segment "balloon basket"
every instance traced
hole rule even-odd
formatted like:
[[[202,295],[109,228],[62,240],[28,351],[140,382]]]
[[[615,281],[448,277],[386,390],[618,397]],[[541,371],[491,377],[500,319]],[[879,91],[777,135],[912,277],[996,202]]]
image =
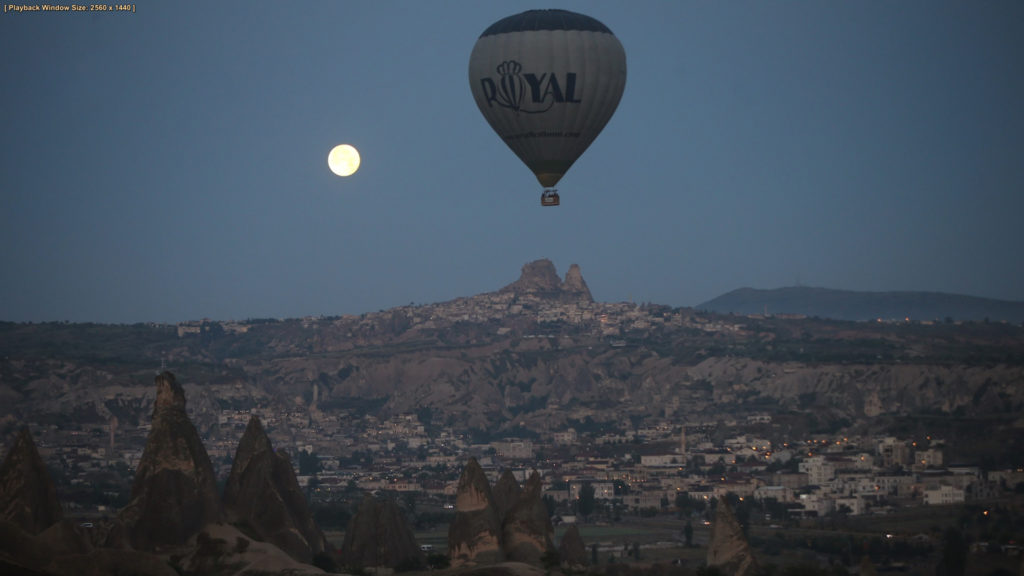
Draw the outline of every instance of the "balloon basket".
[[[541,205],[546,207],[549,206],[556,206],[560,205],[560,199],[557,191],[553,189],[549,189],[544,191],[541,196]]]

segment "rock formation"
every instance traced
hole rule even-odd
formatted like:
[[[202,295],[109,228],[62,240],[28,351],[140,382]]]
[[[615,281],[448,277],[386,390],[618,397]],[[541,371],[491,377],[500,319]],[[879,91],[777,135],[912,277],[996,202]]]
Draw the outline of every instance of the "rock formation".
[[[501,291],[510,291],[520,294],[534,294],[541,295],[560,293],[562,281],[557,274],[554,264],[549,259],[542,259],[524,264],[521,270],[520,278],[514,282],[501,289]]]
[[[74,554],[57,557],[46,568],[48,574],[55,576],[104,576],[120,574],[130,574],[136,576],[178,576],[179,574],[166,560],[157,555],[131,550],[116,550],[97,548],[86,554]]]
[[[562,538],[558,548],[560,561],[563,568],[570,570],[584,570],[589,563],[586,548],[582,540],[577,524],[572,524],[566,531]]]
[[[77,554],[86,554],[92,551],[94,547],[88,528],[83,528],[78,521],[70,519],[65,519],[53,524],[48,529],[36,536],[35,541],[41,545],[53,556],[61,556]]]
[[[120,512],[119,517],[125,525],[131,543],[136,549],[149,550],[162,546],[183,544],[205,524],[222,521],[223,516],[218,497],[212,464],[196,430],[186,414],[184,391],[169,371],[156,376],[157,395],[152,418],[152,425],[136,474],[132,489],[132,502]]]
[[[712,526],[707,557],[707,566],[718,566],[724,573],[736,576],[751,576],[758,571],[758,566],[753,556],[748,542],[728,502],[723,498],[718,500],[715,520]]]
[[[469,569],[462,570],[458,572],[459,576],[551,576],[551,572],[538,566],[533,566],[521,563],[514,563],[510,562],[501,564],[485,566]]]
[[[562,288],[564,292],[576,295],[578,300],[583,300],[588,302],[592,302],[593,298],[585,281],[582,276],[580,268],[577,264],[572,264],[567,273]]]
[[[510,469],[505,469],[492,489],[492,495],[494,499],[494,504],[500,520],[503,522],[508,513],[516,503],[522,490]]]
[[[581,274],[579,266],[575,264],[571,265],[564,282],[558,276],[554,265],[549,259],[542,259],[525,264],[522,268],[520,279],[502,288],[499,292],[512,292],[521,296],[531,296],[568,302],[581,301],[593,301],[591,294]]]
[[[325,537],[313,519],[305,495],[298,483],[290,459],[283,453],[274,451],[258,417],[253,414],[238,446],[230,474],[225,487],[223,501],[228,520],[246,527],[264,541],[274,544],[300,562],[309,563],[315,555],[324,552],[328,547]]]
[[[509,469],[504,471],[492,491],[486,476],[475,459],[470,458],[460,479],[456,497],[456,515],[449,529],[449,556],[454,567],[491,564],[507,560],[541,566],[545,553],[556,551],[552,539],[554,533],[547,510],[542,499],[542,480],[535,470],[522,489]]]
[[[391,498],[379,499],[368,493],[364,497],[355,516],[350,521],[341,550],[342,563],[350,567],[408,567],[425,565],[425,559],[415,540],[413,533],[397,504]]]
[[[228,524],[212,524],[206,526],[189,541],[188,552],[178,557],[176,565],[181,573],[193,575],[220,576],[288,575],[292,576],[324,574],[322,569],[299,562],[273,544],[252,540],[236,528]]]
[[[547,510],[541,498],[542,483],[539,475],[535,470],[526,483],[515,503],[504,518],[503,525],[503,549],[508,560],[541,565],[543,554],[555,550],[552,539],[553,530]]]
[[[38,452],[27,427],[23,427],[19,432],[12,446],[0,467],[0,514],[29,534],[38,534],[62,519],[62,510],[56,495],[56,489],[48,471]]]
[[[10,567],[29,569],[41,569],[49,563],[54,555],[32,535],[13,522],[0,518],[0,574],[19,573]]]
[[[496,508],[488,479],[475,458],[470,458],[460,478],[456,495],[456,515],[449,527],[448,542],[450,562],[453,567],[478,565],[504,561],[504,554],[501,547],[502,527]]]

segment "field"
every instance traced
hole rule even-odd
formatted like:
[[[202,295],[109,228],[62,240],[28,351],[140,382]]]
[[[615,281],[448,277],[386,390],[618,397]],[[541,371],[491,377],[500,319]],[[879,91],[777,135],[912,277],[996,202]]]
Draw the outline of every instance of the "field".
[[[977,502],[966,505],[897,508],[891,515],[822,519],[788,523],[784,526],[757,524],[749,527],[748,534],[758,563],[780,567],[800,565],[826,568],[831,564],[855,568],[867,553],[879,572],[899,572],[909,574],[932,574],[941,557],[945,532],[953,526],[961,530],[967,543],[983,541],[998,523],[1016,526],[1024,508],[1024,496],[995,502]],[[665,564],[672,563],[694,570],[705,563],[711,528],[694,518],[693,547],[686,547],[683,533],[684,521],[668,514],[651,518],[627,517],[616,523],[591,523],[578,525],[590,559],[596,551],[597,567],[623,562],[635,565]],[[967,557],[967,574],[1018,574],[1022,558],[996,549],[976,545]],[[418,544],[432,546],[434,552],[447,553],[447,526],[415,533]],[[344,532],[328,532],[326,537],[339,548]],[[555,527],[555,543],[560,542],[568,526]]]

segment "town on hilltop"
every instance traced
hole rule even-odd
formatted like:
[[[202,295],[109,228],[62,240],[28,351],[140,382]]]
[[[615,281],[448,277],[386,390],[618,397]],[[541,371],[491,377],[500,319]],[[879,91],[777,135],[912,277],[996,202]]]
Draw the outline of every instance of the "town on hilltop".
[[[754,553],[786,544],[829,555],[826,544],[805,545],[807,531],[787,541],[786,533],[854,526],[878,562],[888,553],[934,561],[944,542],[943,530],[917,524],[905,530],[865,528],[917,509],[955,516],[973,555],[1018,556],[1024,471],[1019,433],[1024,413],[1024,338],[1019,327],[1003,325],[838,322],[789,316],[723,315],[647,304],[595,302],[576,265],[561,280],[549,260],[527,263],[519,280],[495,292],[430,305],[411,305],[359,316],[291,320],[201,321],[168,326],[100,327],[7,326],[20,343],[5,358],[4,386],[16,399],[2,416],[6,432],[27,424],[45,462],[54,471],[63,507],[77,518],[103,518],[129,504],[132,480],[143,459],[155,400],[142,363],[157,360],[177,373],[189,400],[187,408],[219,480],[230,477],[240,440],[256,417],[275,448],[287,452],[316,519],[328,536],[345,531],[365,493],[392,494],[419,533],[451,523],[466,462],[472,459],[494,487],[505,473],[524,486],[536,471],[539,494],[559,535],[572,526],[608,526],[648,519],[671,521],[674,544],[638,543],[613,537],[588,542],[597,561],[658,556],[660,547],[685,550],[708,546],[716,502],[728,502],[746,531],[770,535]],[[100,333],[84,352],[53,356],[49,330],[72,336],[75,329]],[[119,330],[143,334],[137,347],[121,348]],[[447,551],[443,535],[420,542],[424,550]],[[112,353],[95,343],[109,337]]]

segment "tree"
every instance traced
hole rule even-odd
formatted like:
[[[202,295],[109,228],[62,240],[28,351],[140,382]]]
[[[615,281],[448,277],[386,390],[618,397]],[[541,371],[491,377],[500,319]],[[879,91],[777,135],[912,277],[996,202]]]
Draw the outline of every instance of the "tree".
[[[435,569],[444,569],[450,567],[450,561],[447,555],[433,552],[427,556],[427,563],[430,568]]]
[[[687,548],[691,548],[693,540],[693,532],[694,530],[691,522],[687,521],[683,531],[684,534],[685,544]]]
[[[409,516],[414,517],[416,516],[417,493],[416,492],[408,491],[401,494],[403,504],[404,504]]]
[[[351,518],[351,511],[348,506],[339,502],[331,502],[329,503],[318,503],[311,506],[313,517],[319,526],[326,529],[339,530],[345,530],[348,525]]]
[[[556,502],[554,496],[547,494],[543,496],[542,500],[544,504],[549,518],[553,516],[556,506]]]
[[[614,494],[616,496],[621,496],[630,494],[630,490],[628,485],[622,480],[616,480],[613,482]]]
[[[306,487],[307,498],[311,497],[313,491],[319,487],[320,483],[318,478],[314,474],[309,480]]]
[[[298,451],[299,476],[310,476],[315,475],[322,470],[322,464],[315,452],[307,452],[304,450]]]
[[[578,501],[578,512],[587,519],[593,512],[595,508],[595,487],[589,482],[584,482],[580,489]]]
[[[936,576],[962,576],[965,574],[968,545],[962,533],[956,527],[950,527],[944,532],[942,558],[936,569]]]

